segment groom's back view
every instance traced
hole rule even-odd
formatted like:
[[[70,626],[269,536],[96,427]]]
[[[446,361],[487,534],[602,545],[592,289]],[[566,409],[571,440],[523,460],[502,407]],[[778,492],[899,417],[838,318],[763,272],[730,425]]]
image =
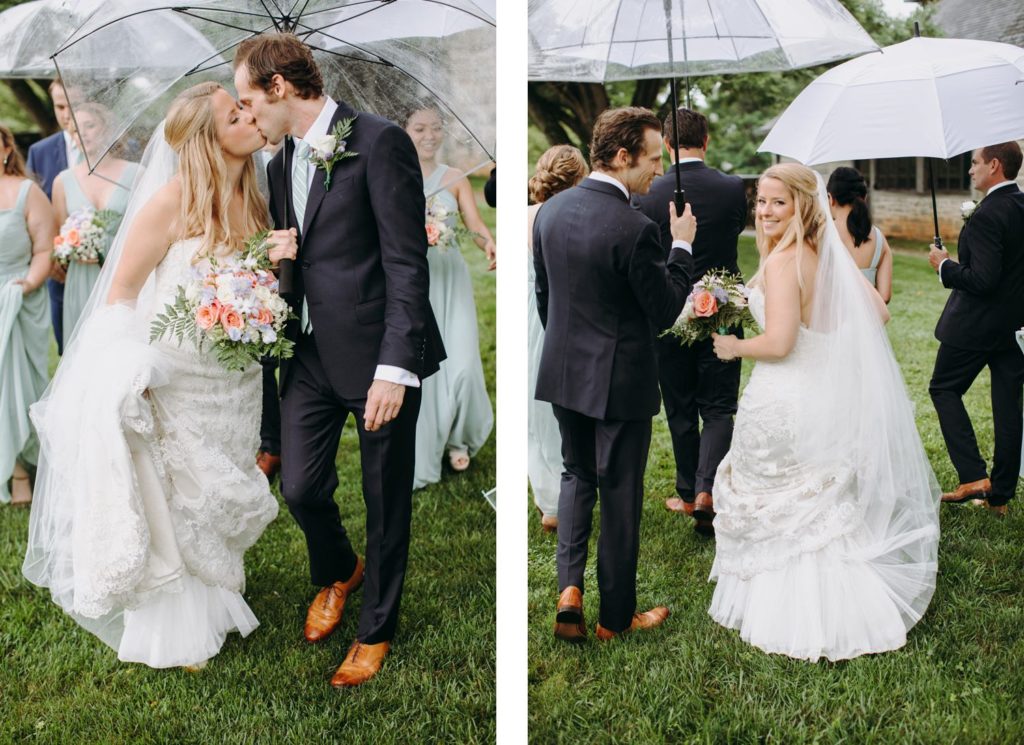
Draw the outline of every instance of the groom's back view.
[[[591,148],[592,174],[586,180],[546,201],[537,214],[533,237],[538,311],[546,332],[535,397],[551,403],[561,432],[564,467],[558,507],[558,567],[559,595],[555,635],[570,641],[582,640],[586,635],[582,605],[583,579],[593,512],[599,492],[602,500],[598,560],[598,581],[601,598],[598,638],[610,638],[625,631],[659,625],[669,613],[664,607],[637,614],[635,586],[644,473],[651,435],[651,420],[660,407],[653,330],[664,330],[676,320],[690,289],[695,221],[688,211],[672,220],[673,248],[666,264],[657,225],[628,204],[630,192],[645,193],[661,168],[661,124],[649,109],[628,108],[605,111],[596,120]]]
[[[430,306],[422,176],[413,143],[402,128],[380,117],[356,111],[324,94],[320,73],[308,47],[291,34],[266,34],[242,42],[235,58],[235,83],[243,106],[251,110],[262,133],[274,144],[291,135],[269,165],[270,209],[276,228],[295,227],[299,236],[291,302],[301,317],[286,330],[295,343],[295,354],[281,366],[282,495],[306,537],[313,583],[323,587],[308,610],[304,634],[310,643],[324,639],[338,626],[348,595],[363,584],[363,601],[355,642],[331,682],[336,686],[359,685],[378,672],[395,630],[407,559],[420,380],[436,372],[445,352]],[[333,497],[338,483],[335,459],[343,426],[350,413],[355,417],[360,445],[363,494],[367,510],[365,566],[351,546]]]

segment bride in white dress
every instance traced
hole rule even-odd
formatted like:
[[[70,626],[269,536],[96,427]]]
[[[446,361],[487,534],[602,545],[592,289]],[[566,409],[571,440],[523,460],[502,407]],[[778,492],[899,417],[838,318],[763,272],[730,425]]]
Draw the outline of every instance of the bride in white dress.
[[[758,183],[756,218],[761,267],[751,282],[750,308],[764,333],[748,339],[715,335],[715,352],[723,360],[746,356],[757,361],[739,404],[732,444],[716,475],[715,510],[716,555],[710,578],[717,581],[709,613],[718,623],[739,630],[742,638],[762,650],[808,660],[839,660],[903,647],[908,630],[922,617],[934,592],[937,563],[939,490],[915,426],[913,409],[883,327],[889,314],[844,247],[831,220],[821,177],[799,164],[781,164],[768,169]]]
[[[126,219],[47,394],[30,412],[40,434],[41,454],[24,574],[32,582],[49,588],[55,603],[117,652],[119,659],[155,667],[200,666],[219,651],[229,631],[248,634],[259,624],[242,596],[245,583],[243,555],[277,514],[278,506],[252,456],[258,446],[262,383],[259,364],[240,372],[225,372],[209,349],[200,353],[191,341],[148,342],[150,323],[198,267],[240,248],[243,240],[267,226],[266,205],[258,190],[252,155],[266,143],[250,116],[216,83],[204,83],[187,90],[173,103],[161,136],[159,128],[146,152],[144,173],[136,182]],[[288,237],[276,234],[273,256],[291,255]]]

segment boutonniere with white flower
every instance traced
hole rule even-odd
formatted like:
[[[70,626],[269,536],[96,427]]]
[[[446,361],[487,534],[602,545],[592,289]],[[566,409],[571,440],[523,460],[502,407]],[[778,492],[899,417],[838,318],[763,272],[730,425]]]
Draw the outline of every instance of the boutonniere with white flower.
[[[961,203],[961,215],[964,223],[967,223],[973,214],[977,207],[978,201],[968,200]]]
[[[346,149],[347,139],[351,134],[356,116],[352,117],[343,119],[336,123],[332,131],[328,134],[314,138],[310,143],[310,150],[305,158],[317,168],[325,172],[324,188],[329,191],[333,167],[339,161],[359,154]]]

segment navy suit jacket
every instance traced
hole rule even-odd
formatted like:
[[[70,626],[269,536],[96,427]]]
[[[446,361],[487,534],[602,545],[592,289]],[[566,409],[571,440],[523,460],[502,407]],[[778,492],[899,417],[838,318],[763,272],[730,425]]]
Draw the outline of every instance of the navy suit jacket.
[[[596,419],[611,421],[644,420],[657,415],[660,405],[654,335],[674,324],[692,287],[693,257],[683,249],[673,249],[666,263],[657,224],[629,205],[626,195],[614,185],[589,178],[547,200],[537,213],[533,234],[537,305],[545,333],[535,397]]]
[[[1015,331],[1024,325],[1024,194],[1015,183],[996,190],[981,201],[961,232],[957,243],[958,261],[945,262],[941,268],[941,280],[944,286],[952,290],[936,328],[935,335],[940,342],[963,349],[978,351],[1009,349],[1016,347]]]
[[[446,353],[429,300],[429,277],[422,174],[415,148],[406,132],[392,122],[369,113],[358,113],[346,147],[357,156],[338,161],[333,169],[329,191],[324,186],[325,172],[318,168],[311,184],[303,224],[299,229],[299,248],[295,269],[294,306],[298,314],[304,296],[307,300],[317,349],[333,389],[343,398],[365,398],[378,364],[395,366],[425,378],[437,371]],[[296,225],[291,196],[293,144],[290,138],[268,165],[271,213],[276,229]],[[341,119],[357,115],[347,104],[340,102],[330,128]],[[282,360],[281,394],[289,383],[290,362]],[[293,320],[285,331],[291,339],[298,339],[299,323]]]
[[[56,176],[68,167],[66,148],[63,131],[59,131],[35,143],[29,147],[27,159],[27,169],[38,178],[40,185],[48,198],[52,198],[52,185]]]

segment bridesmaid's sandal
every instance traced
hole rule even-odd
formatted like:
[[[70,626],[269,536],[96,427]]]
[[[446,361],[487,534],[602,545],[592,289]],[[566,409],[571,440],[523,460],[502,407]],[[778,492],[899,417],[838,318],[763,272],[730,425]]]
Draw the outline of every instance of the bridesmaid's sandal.
[[[11,481],[11,500],[10,504],[14,506],[27,506],[31,504],[32,500],[32,495],[30,479],[28,475],[23,476],[12,476]]]
[[[457,472],[463,472],[467,470],[470,464],[470,457],[467,450],[451,449],[448,454],[450,464],[452,469]]]

